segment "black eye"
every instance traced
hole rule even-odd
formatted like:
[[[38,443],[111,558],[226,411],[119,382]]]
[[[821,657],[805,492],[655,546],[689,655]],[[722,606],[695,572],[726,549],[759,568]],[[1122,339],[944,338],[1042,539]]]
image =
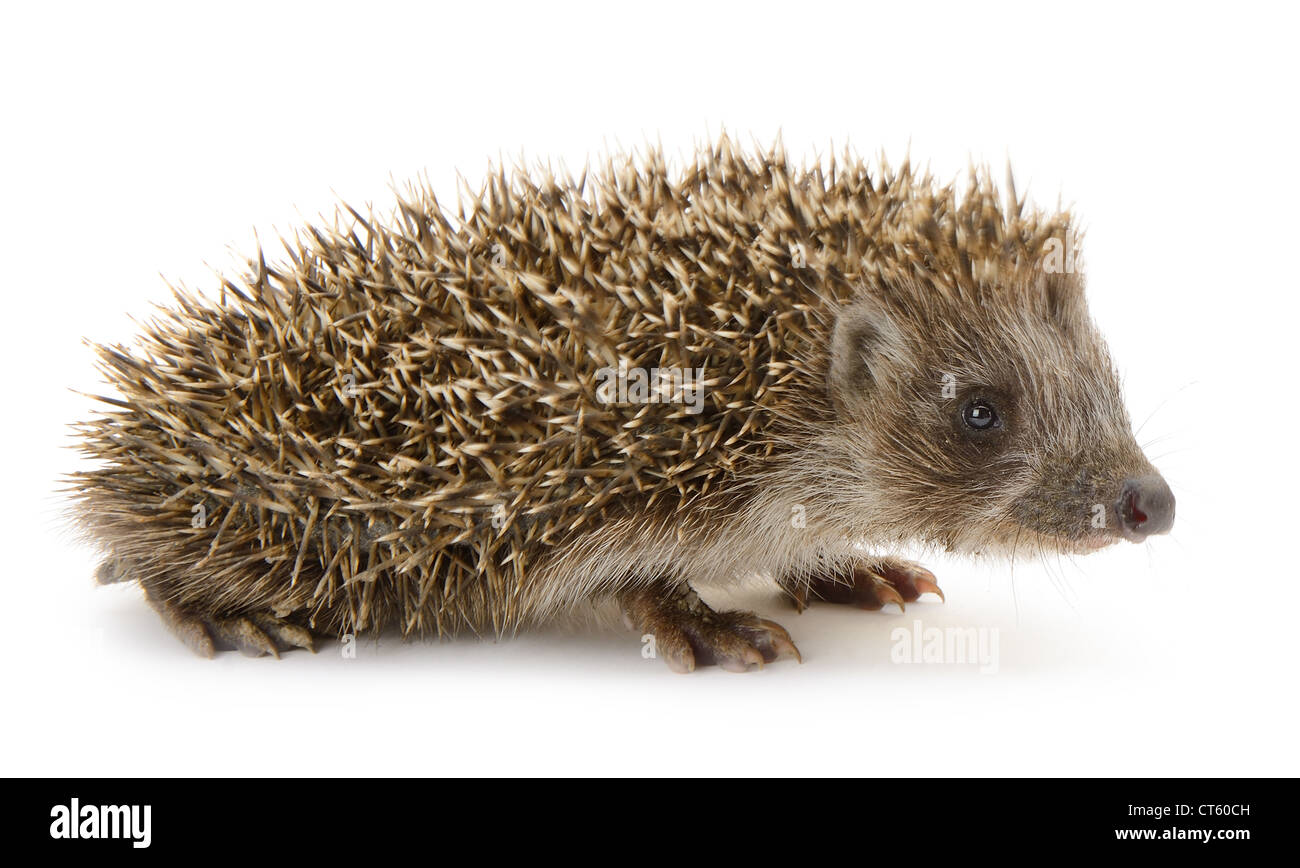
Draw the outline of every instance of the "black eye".
[[[987,401],[977,399],[966,404],[962,410],[962,421],[971,429],[983,431],[1001,426],[1001,419],[992,404]]]

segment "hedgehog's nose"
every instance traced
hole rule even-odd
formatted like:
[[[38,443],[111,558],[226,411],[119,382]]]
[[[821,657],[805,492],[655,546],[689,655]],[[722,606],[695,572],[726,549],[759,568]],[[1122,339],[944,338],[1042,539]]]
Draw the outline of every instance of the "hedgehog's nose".
[[[1153,474],[1125,480],[1115,507],[1121,533],[1127,539],[1134,542],[1140,542],[1150,535],[1165,533],[1172,528],[1175,512],[1175,498],[1165,481],[1158,475]]]

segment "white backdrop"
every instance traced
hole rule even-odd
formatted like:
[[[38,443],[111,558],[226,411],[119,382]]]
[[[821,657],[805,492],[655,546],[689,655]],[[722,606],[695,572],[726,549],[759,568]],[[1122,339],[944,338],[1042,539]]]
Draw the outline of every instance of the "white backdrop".
[[[208,8],[21,5],[8,11],[0,42],[0,190],[5,300],[4,571],[0,774],[438,774],[442,773],[1297,774],[1295,368],[1297,194],[1295,17],[1280,4],[1233,4],[1229,11],[1138,5],[947,4],[914,11],[911,4],[692,3],[509,4],[211,4]],[[641,655],[632,634],[533,635],[509,643],[368,644],[350,661],[334,650],[282,659],[194,658],[164,630],[135,587],[94,588],[94,557],[60,531],[56,476],[77,466],[65,426],[87,414],[97,382],[83,339],[127,342],[172,281],[202,288],[241,251],[347,201],[388,206],[391,185],[422,173],[450,200],[458,171],[474,182],[495,157],[584,161],[655,139],[677,154],[723,130],[768,144],[779,131],[796,158],[843,145],[926,163],[942,178],[960,175],[970,161],[1015,165],[1019,187],[1039,204],[1071,203],[1085,224],[1091,306],[1122,369],[1138,436],[1179,497],[1174,534],[1087,557],[1009,564],[930,559],[949,599],[876,614],[822,607],[797,616],[762,596],[744,600],[788,626],[806,659],[739,676],[711,669],[680,677]],[[891,663],[891,629],[924,624],[998,627],[998,672],[961,665]]]

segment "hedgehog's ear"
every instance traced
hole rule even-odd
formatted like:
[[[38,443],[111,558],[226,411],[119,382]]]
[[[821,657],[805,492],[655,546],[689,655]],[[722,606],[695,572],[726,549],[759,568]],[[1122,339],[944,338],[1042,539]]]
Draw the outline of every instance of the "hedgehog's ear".
[[[899,361],[903,352],[903,342],[900,330],[887,310],[878,300],[869,298],[859,300],[841,309],[837,316],[831,340],[828,388],[833,396],[843,400],[869,391],[881,383],[883,363],[891,359]]]

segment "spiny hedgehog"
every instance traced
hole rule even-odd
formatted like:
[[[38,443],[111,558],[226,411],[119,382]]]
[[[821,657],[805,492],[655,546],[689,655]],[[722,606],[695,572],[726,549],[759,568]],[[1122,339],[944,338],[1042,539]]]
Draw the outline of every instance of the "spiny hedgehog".
[[[222,279],[219,300],[177,291],[173,307],[147,326],[139,347],[97,347],[102,369],[119,394],[79,432],[79,447],[98,464],[71,477],[76,521],[107,554],[100,581],[136,580],[167,623],[202,655],[229,646],[253,655],[312,645],[313,634],[344,635],[395,627],[405,634],[508,633],[596,601],[617,601],[630,627],[654,636],[656,652],[678,671],[713,663],[736,671],[799,653],[784,628],[748,612],[710,610],[692,588],[760,573],[774,578],[799,608],[816,599],[875,609],[940,591],[932,573],[893,554],[907,542],[967,552],[1083,552],[1170,529],[1174,496],[1135,443],[1112,361],[1086,309],[1070,215],[1028,209],[1008,176],[1005,202],[985,173],[973,170],[966,189],[849,155],[796,169],[779,146],[746,152],[724,137],[671,173],[661,150],[609,159],[601,171],[579,177],[496,168],[477,194],[463,195],[453,219],[424,185],[407,187],[388,221],[345,207],[331,229],[311,227],[286,240],[280,262],[258,254],[244,279]]]

